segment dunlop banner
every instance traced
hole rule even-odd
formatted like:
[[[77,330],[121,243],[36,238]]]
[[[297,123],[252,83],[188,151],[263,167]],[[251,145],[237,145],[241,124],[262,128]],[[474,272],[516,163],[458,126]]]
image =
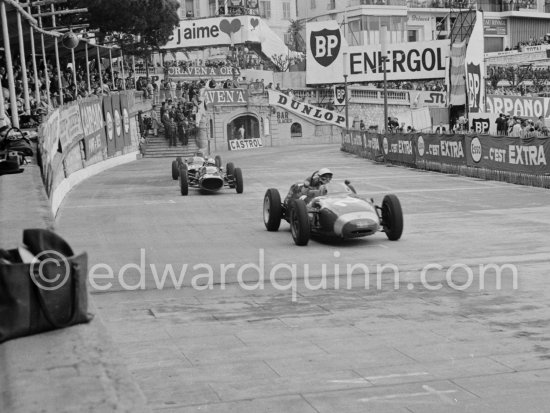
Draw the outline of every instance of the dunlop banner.
[[[75,103],[64,107],[60,110],[59,131],[59,137],[62,149],[64,153],[72,146],[74,142],[77,142],[84,137],[84,133],[78,104]]]
[[[465,135],[418,134],[416,138],[416,156],[417,161],[421,161],[440,162],[448,164],[461,165],[466,165]]]
[[[346,124],[346,118],[338,112],[326,109],[295,100],[288,96],[273,90],[268,90],[269,98],[269,104],[279,106],[295,114],[315,121],[322,122],[345,128]]]
[[[401,134],[397,133],[391,134],[392,133],[383,135],[382,142],[382,148],[386,160],[407,164],[411,164],[415,165],[416,159],[414,147],[416,134]]]
[[[120,108],[120,95],[117,93],[112,93],[111,96],[112,113],[113,119],[114,133],[115,145],[116,151],[122,151],[125,145],[123,133],[122,118]]]
[[[120,96],[120,110],[122,125],[122,132],[123,136],[124,146],[131,146],[130,125],[130,121],[128,99],[128,92],[121,92],[119,96]]]
[[[107,148],[105,129],[105,124],[102,111],[101,99],[94,99],[92,100],[84,100],[79,102],[80,112],[85,137],[84,140],[84,147],[86,159],[88,161],[97,154],[102,152],[103,148]]]
[[[105,129],[107,145],[107,155],[110,157],[114,155],[116,151],[115,142],[114,124],[112,110],[112,104],[110,96],[103,96],[102,99],[104,119],[105,119]]]
[[[548,161],[550,158],[550,139],[539,138],[521,139],[503,136],[496,137],[487,135],[466,135],[467,159],[468,166],[477,167],[513,172],[519,172],[535,174],[542,174],[549,173]]]

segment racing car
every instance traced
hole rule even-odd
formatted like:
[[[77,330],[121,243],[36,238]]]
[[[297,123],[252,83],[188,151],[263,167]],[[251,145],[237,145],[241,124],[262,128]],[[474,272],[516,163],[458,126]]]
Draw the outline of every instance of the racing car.
[[[237,193],[243,193],[244,187],[242,172],[240,168],[234,166],[232,162],[227,163],[225,168],[221,167],[222,162],[220,156],[216,156],[215,159],[209,158],[205,158],[200,153],[184,160],[179,156],[172,163],[172,178],[179,181],[181,195],[188,195],[189,187],[193,187],[205,192],[216,192],[224,187],[235,188]]]
[[[267,231],[278,231],[282,218],[290,223],[292,237],[296,245],[307,245],[312,235],[338,237],[344,239],[350,239],[368,236],[380,231],[385,232],[388,239],[394,241],[399,240],[402,234],[404,221],[400,202],[396,195],[389,194],[384,197],[381,206],[376,205],[372,199],[358,195],[350,182],[346,180],[345,182],[330,182],[322,187],[314,196],[304,195],[304,183],[293,184],[283,203],[279,192],[276,188],[269,188],[265,193],[263,205],[263,218]]]

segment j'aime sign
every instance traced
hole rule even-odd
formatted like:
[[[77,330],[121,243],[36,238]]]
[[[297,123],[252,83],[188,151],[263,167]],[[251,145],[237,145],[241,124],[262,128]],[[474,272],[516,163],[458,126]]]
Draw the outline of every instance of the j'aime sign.
[[[179,24],[167,44],[161,48],[165,49],[203,47],[221,45],[231,45],[248,41],[258,41],[260,20],[258,17],[250,16],[237,16],[235,17],[222,17],[202,19],[180,20]]]
[[[315,121],[333,124],[334,126],[345,127],[346,123],[346,118],[337,112],[311,105],[292,99],[291,97],[273,90],[268,90],[269,98],[269,105],[276,105],[282,107],[288,111]]]

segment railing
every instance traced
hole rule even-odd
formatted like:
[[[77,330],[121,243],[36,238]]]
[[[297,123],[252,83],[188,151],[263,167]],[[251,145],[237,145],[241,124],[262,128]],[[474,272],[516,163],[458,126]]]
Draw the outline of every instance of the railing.
[[[327,104],[334,101],[334,93],[332,89],[316,89],[311,88],[307,89],[293,89],[294,98],[301,100],[306,100],[312,104]],[[349,102],[356,103],[383,103],[384,95],[383,89],[369,89],[349,87],[348,89],[349,97]],[[389,104],[397,104],[410,105],[410,98],[409,91],[403,90],[387,90],[387,99]],[[267,97],[267,90],[264,95]]]
[[[349,0],[348,5],[348,7],[355,6],[365,5],[376,6],[406,6],[407,4],[407,0]]]
[[[472,5],[475,9],[476,1],[472,0],[406,0],[406,4],[408,8],[431,8],[464,9],[469,9]]]

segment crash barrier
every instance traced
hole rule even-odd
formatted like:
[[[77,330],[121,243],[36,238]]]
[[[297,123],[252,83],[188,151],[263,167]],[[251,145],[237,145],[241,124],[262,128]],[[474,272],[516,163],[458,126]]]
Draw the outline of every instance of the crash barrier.
[[[65,105],[50,112],[39,127],[38,153],[45,189],[51,203],[52,210],[55,215],[64,197],[72,187],[84,179],[107,168],[136,159],[139,144],[141,112],[151,110],[151,102],[143,101],[141,93],[130,90],[124,92],[92,97]]]
[[[521,139],[512,137],[471,134],[451,134],[413,133],[409,134],[395,133],[380,134],[354,130],[342,134],[342,150],[369,159],[418,168],[479,178],[540,187],[550,188],[550,167],[547,162],[550,158],[550,138],[533,138]]]

